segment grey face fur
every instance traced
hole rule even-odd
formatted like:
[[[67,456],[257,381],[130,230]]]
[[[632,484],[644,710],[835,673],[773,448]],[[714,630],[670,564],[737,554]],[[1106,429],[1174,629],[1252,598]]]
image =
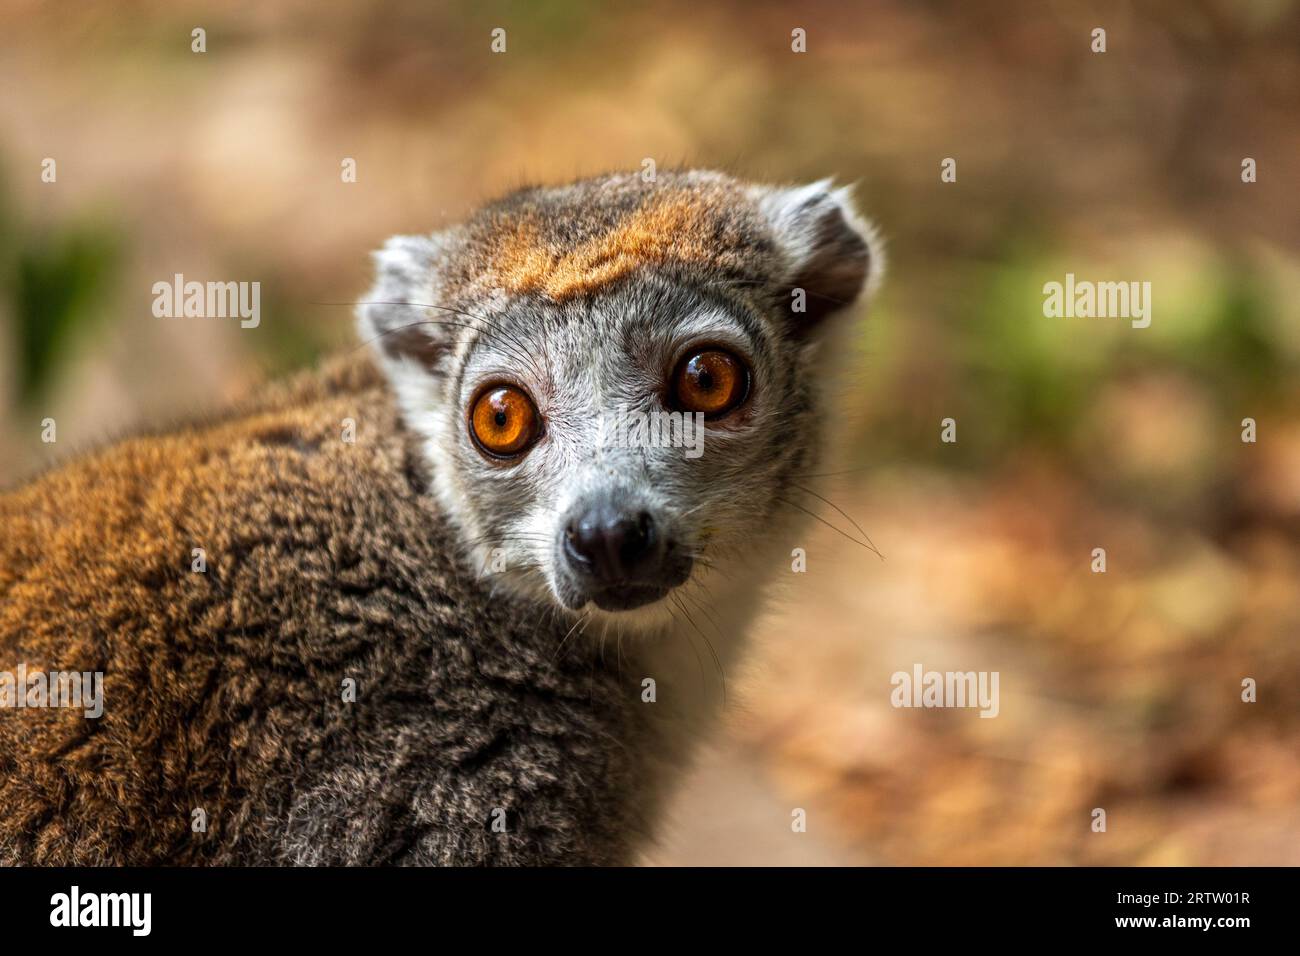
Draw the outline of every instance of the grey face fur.
[[[422,436],[443,510],[456,524],[470,561],[498,584],[558,609],[583,609],[649,624],[667,620],[674,587],[724,588],[791,512],[792,482],[809,473],[816,455],[829,357],[817,348],[836,314],[845,310],[880,273],[880,252],[870,230],[852,212],[847,195],[824,182],[790,189],[749,186],[712,172],[663,173],[652,186],[633,176],[612,176],[554,189],[527,190],[488,207],[466,225],[431,237],[394,237],[377,256],[379,280],[360,310],[361,335],[375,344],[409,425]],[[628,420],[665,411],[673,371],[682,360],[705,346],[725,348],[748,368],[748,391],[741,405],[682,442],[647,441]],[[504,461],[485,455],[470,435],[469,408],[485,387],[509,383],[530,396],[541,419],[540,437],[522,457]],[[647,556],[618,580],[596,579],[573,548],[574,534],[601,524],[633,529]]]

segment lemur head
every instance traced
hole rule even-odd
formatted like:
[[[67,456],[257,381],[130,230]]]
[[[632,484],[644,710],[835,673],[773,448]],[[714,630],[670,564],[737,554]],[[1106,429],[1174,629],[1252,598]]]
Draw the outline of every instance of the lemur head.
[[[408,425],[423,437],[438,497],[475,563],[504,584],[561,607],[622,615],[641,606],[661,607],[674,589],[743,559],[789,509],[790,483],[808,471],[818,444],[818,395],[829,357],[818,347],[834,320],[876,282],[883,264],[872,231],[853,213],[847,193],[824,182],[789,189],[746,184],[712,171],[660,172],[652,183],[635,174],[611,175],[556,188],[527,189],[483,208],[468,223],[431,236],[393,237],[376,256],[379,278],[358,312],[362,337],[373,342]]]

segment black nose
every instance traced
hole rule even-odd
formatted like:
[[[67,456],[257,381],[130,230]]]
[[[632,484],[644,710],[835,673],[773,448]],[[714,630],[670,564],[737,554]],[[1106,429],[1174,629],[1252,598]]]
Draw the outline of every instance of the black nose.
[[[569,521],[565,530],[564,550],[576,569],[605,584],[633,582],[659,566],[659,542],[652,516],[647,511],[628,511],[610,503],[602,503],[587,509]]]

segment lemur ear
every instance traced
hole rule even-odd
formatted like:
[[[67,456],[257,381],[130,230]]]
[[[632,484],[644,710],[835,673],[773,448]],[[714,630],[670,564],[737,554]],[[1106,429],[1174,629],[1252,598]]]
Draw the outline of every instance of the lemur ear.
[[[769,221],[786,266],[778,280],[779,292],[790,306],[794,324],[801,334],[808,335],[829,316],[854,304],[865,291],[873,291],[883,271],[883,251],[873,228],[856,213],[847,187],[834,189],[829,179],[802,186],[767,191],[759,200],[760,208]]]
[[[376,266],[376,279],[370,291],[356,309],[360,337],[384,357],[394,360],[408,359],[432,371],[439,363],[454,340],[454,328],[445,321],[456,317],[428,307],[437,303],[440,238],[437,234],[430,236],[393,236],[373,256]]]

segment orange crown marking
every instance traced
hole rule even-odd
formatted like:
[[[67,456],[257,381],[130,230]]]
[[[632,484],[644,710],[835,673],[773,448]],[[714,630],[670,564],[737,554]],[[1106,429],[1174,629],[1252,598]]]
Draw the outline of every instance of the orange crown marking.
[[[646,202],[607,231],[563,252],[542,239],[534,221],[525,221],[503,239],[492,252],[492,260],[502,287],[515,293],[541,293],[558,302],[594,292],[646,264],[715,262],[722,251],[710,241],[714,233],[707,206],[694,197],[677,197]]]

